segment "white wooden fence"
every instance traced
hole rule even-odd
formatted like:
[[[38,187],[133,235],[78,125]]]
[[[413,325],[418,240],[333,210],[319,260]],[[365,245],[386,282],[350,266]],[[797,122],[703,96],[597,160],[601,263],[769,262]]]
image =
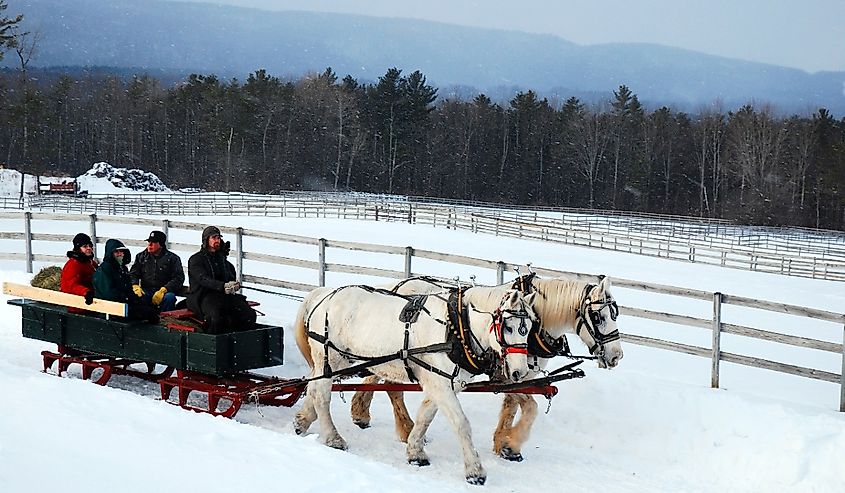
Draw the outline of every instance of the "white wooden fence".
[[[613,277],[614,286],[662,295],[712,302],[713,316],[707,319],[656,311],[630,306],[620,306],[620,313],[626,317],[634,317],[712,331],[710,348],[627,333],[623,333],[624,344],[637,344],[711,359],[711,386],[719,387],[719,365],[722,361],[840,384],[840,411],[845,411],[845,314],[794,305],[776,303],[721,293],[714,293]],[[406,247],[397,247],[299,236],[239,228],[221,227],[222,232],[235,238],[231,256],[242,282],[303,292],[326,284],[326,273],[343,273],[388,278],[400,278],[427,273],[414,270],[415,259],[426,259],[444,262],[457,266],[469,266],[494,272],[496,283],[503,283],[505,272],[513,269],[516,265],[503,260],[490,260]],[[0,232],[0,240],[16,240],[13,244],[24,248],[10,248],[7,242],[3,242],[0,260],[20,261],[32,273],[34,262],[63,263],[66,257],[33,252],[33,242],[63,242],[63,247],[72,241],[73,234],[38,233],[32,226],[43,221],[86,221],[90,236],[97,242],[101,242],[97,235],[97,225],[102,223],[153,227],[168,233],[174,230],[192,231],[195,236],[205,225],[196,223],[109,216],[36,213],[0,213],[0,220],[22,221],[22,227]],[[722,305],[733,305],[829,322],[842,327],[843,343],[837,343],[722,322]],[[721,349],[721,334],[727,334],[841,355],[842,369],[837,373],[774,361],[751,355],[726,352]],[[332,263],[326,253],[328,249],[350,250],[391,255],[402,270]],[[291,258],[259,252],[243,251],[243,239],[248,237],[315,247],[311,258]],[[265,275],[267,264],[286,266],[315,271],[314,284],[269,278]],[[596,280],[593,275],[560,271],[541,267],[533,267],[540,276],[559,276],[582,280]],[[196,245],[173,243],[168,247],[181,251],[195,251]],[[142,240],[125,240],[126,245],[145,246]],[[245,260],[255,267],[245,271]],[[285,251],[282,246],[271,251]]]
[[[87,197],[49,196],[27,197],[24,206],[34,210],[73,213],[100,213],[112,215],[148,215],[171,216],[198,215],[262,215],[266,216],[344,218],[381,221],[400,221],[505,236],[561,243],[741,269],[805,277],[845,281],[845,233],[792,228],[738,227],[723,221],[674,216],[563,209],[535,210],[497,209],[464,203],[446,204],[367,194],[302,194],[276,196],[241,194],[152,194],[92,195]]]

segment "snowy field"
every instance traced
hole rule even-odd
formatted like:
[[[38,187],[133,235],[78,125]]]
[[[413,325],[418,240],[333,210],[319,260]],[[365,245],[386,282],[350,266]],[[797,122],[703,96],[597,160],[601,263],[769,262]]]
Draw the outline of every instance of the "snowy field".
[[[96,489],[135,492],[235,491],[348,492],[395,491],[428,493],[462,491],[529,492],[538,489],[621,492],[801,491],[840,492],[845,482],[845,414],[838,412],[839,385],[728,364],[722,364],[722,389],[709,389],[709,360],[622,343],[626,353],[618,368],[603,371],[586,361],[587,378],[559,383],[560,393],[538,417],[522,463],[509,463],[494,456],[491,443],[501,398],[493,395],[461,395],[489,481],[482,488],[465,484],[458,444],[446,419],[437,417],[429,432],[430,467],[418,468],[406,464],[404,446],[395,439],[388,401],[382,394],[374,399],[372,428],[360,431],[348,418],[348,396],[334,395],[332,406],[336,424],[350,445],[346,453],[319,444],[316,422],[306,437],[295,436],[291,422],[296,409],[245,406],[234,420],[191,413],[158,400],[158,387],[129,377],[113,377],[106,388],[82,380],[76,368],[64,379],[42,373],[39,352],[53,345],[21,338],[19,308],[0,304],[0,394],[6,399],[0,425],[0,492],[60,489],[74,493]],[[335,220],[227,217],[183,218],[169,218],[316,237],[419,248],[544,267],[700,289],[836,311],[845,305],[845,287],[840,283],[762,274],[576,247],[493,237],[421,226]],[[836,324],[726,307],[723,321],[842,343],[842,327]],[[841,356],[725,336],[722,350],[760,356],[835,372],[841,371]],[[629,290],[613,289],[619,304],[709,318],[711,304]],[[619,330],[709,347],[709,331],[620,316]],[[290,327],[297,309],[297,302],[257,292],[246,292],[260,302],[265,322]],[[402,258],[329,249],[327,261],[402,270]],[[414,270],[493,283],[493,272],[415,260]],[[245,250],[316,260],[315,248],[247,239]],[[314,271],[245,264],[246,273],[315,284]],[[288,332],[284,365],[264,370],[267,374],[294,377],[308,372]],[[100,238],[144,239],[151,228],[102,224],[97,225]],[[19,263],[0,262],[0,280],[25,283],[30,277]],[[38,231],[73,235],[84,223],[44,222]],[[329,273],[329,285],[378,280]],[[199,232],[173,232],[173,241],[199,245]],[[67,246],[43,243],[38,252],[62,255]],[[407,397],[412,411],[421,398],[418,394]],[[586,351],[576,338],[569,337],[576,351]],[[0,230],[9,231],[16,225],[3,223]],[[184,262],[191,252],[179,250]]]
[[[301,438],[293,435],[291,422],[295,409],[245,407],[234,421],[189,413],[157,400],[157,387],[129,378],[115,377],[106,389],[80,380],[77,372],[62,380],[40,372],[39,351],[52,346],[20,337],[19,309],[3,304],[0,326],[0,387],[7,398],[6,417],[0,425],[0,477],[5,491],[30,491],[36,483],[82,492],[94,482],[99,487],[139,491],[153,487],[167,491],[202,490],[215,491],[281,488],[290,491],[452,491],[471,487],[463,482],[460,456],[453,433],[444,419],[436,419],[430,433],[431,468],[417,469],[405,463],[403,445],[395,440],[386,398],[375,399],[373,428],[359,431],[346,417],[348,407],[337,394],[332,404],[339,428],[351,445],[348,453],[331,450],[318,443],[316,433]],[[522,464],[503,462],[489,451],[500,398],[492,395],[462,395],[488,475],[488,491],[531,491],[531,478],[561,478],[571,490],[646,491],[838,491],[845,480],[845,416],[837,412],[837,385],[724,364],[722,375],[723,390],[709,390],[708,360],[629,345],[619,368],[607,372],[588,365],[586,379],[561,383],[549,413],[539,416]],[[843,290],[840,284],[751,273],[612,253],[395,224],[340,221],[216,218],[219,224],[243,224],[260,229],[345,239],[445,250],[534,263],[543,266],[714,290],[824,308],[843,305]],[[269,295],[257,295],[268,322],[290,326],[297,303]],[[288,344],[285,365],[267,370],[270,374],[300,376],[307,371],[293,344]],[[620,328],[626,332],[651,334],[658,329],[646,321],[620,318]],[[621,305],[642,306],[649,300],[645,294],[618,289],[615,294]],[[25,283],[29,277],[11,264],[3,266],[2,279]],[[121,227],[121,238],[144,238],[146,228]],[[697,309],[681,302],[662,309],[683,313]],[[330,261],[356,263],[361,255],[349,252]],[[663,337],[694,329],[664,327]],[[817,362],[835,372],[836,359]],[[67,223],[57,223],[57,233],[70,233]],[[831,341],[841,332],[841,327],[829,327]],[[49,463],[50,475],[39,474]],[[710,337],[702,330],[701,344]]]

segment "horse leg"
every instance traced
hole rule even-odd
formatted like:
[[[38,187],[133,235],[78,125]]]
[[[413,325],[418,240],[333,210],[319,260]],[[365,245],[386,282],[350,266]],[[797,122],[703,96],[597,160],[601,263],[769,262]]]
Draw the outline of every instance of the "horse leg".
[[[466,481],[471,484],[482,485],[486,482],[486,472],[480,461],[478,453],[472,442],[471,427],[468,419],[463,411],[457,396],[451,388],[445,386],[441,383],[434,383],[424,389],[427,395],[443,412],[452,425],[458,439],[463,454],[465,475]]]
[[[409,435],[414,427],[414,422],[411,418],[404,401],[404,393],[400,391],[388,391],[387,393],[393,408],[396,434],[397,434],[401,442],[407,442]]]
[[[518,407],[518,403],[515,394],[507,393],[504,397],[497,427],[493,435],[493,445],[494,453],[501,456],[503,451],[506,447],[510,447],[509,440],[511,433],[513,423]]]
[[[536,418],[538,406],[536,402],[532,396],[523,394],[516,394],[515,397],[521,412],[520,418],[515,426],[511,428],[510,433],[505,439],[503,446],[499,454],[502,458],[513,461],[519,462],[523,460],[521,452],[521,447],[529,437],[531,429]]]
[[[313,400],[307,392],[305,398],[303,399],[302,406],[295,416],[294,421],[294,430],[297,435],[301,435],[306,433],[312,423],[316,420],[317,416]]]
[[[352,399],[350,411],[353,423],[363,429],[369,428],[371,419],[370,412],[370,408],[374,393],[373,391],[356,391]],[[380,377],[374,375],[364,378],[362,383],[367,384],[376,384],[380,382]]]
[[[437,411],[437,407],[431,399],[425,398],[418,411],[416,423],[411,430],[407,438],[407,452],[408,462],[413,465],[422,466],[429,466],[430,462],[427,455],[424,450],[426,432],[434,418]]]
[[[307,392],[312,398],[317,417],[320,423],[322,441],[327,445],[333,448],[343,450],[347,450],[347,443],[338,432],[332,419],[330,411],[331,391],[332,383],[330,379],[325,378],[309,382]]]

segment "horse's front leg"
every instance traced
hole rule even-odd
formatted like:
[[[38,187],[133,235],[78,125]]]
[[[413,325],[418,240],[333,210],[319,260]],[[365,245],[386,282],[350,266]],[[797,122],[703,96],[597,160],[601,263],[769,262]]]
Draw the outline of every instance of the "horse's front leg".
[[[512,406],[514,414],[517,406],[519,406],[521,413],[520,417],[515,426],[509,428],[507,432],[501,436],[499,443],[494,439],[494,449],[498,455],[507,460],[521,462],[523,458],[521,451],[522,446],[528,438],[532,427],[537,415],[538,405],[532,396],[525,394],[507,394],[506,401],[512,396]],[[503,415],[505,412],[505,405],[503,404]],[[500,415],[500,425],[502,417]],[[510,418],[513,419],[513,413]],[[499,449],[495,450],[498,445]]]
[[[309,381],[307,392],[312,398],[317,417],[320,423],[322,442],[331,447],[343,450],[347,450],[347,443],[338,432],[332,418],[330,410],[331,392],[332,381],[327,378]]]
[[[518,408],[518,403],[514,394],[506,393],[504,397],[497,427],[493,435],[493,445],[494,453],[501,456],[503,451],[506,447],[510,447],[510,437],[514,419]]]
[[[452,389],[445,385],[446,379],[437,379],[436,384],[424,389],[427,395],[443,413],[451,423],[459,441],[463,455],[466,481],[471,484],[482,485],[486,482],[486,472],[480,461],[478,453],[472,442],[470,423],[463,411],[457,396]]]
[[[411,430],[407,438],[407,455],[409,463],[418,466],[426,466],[430,464],[428,457],[424,450],[425,438],[427,431],[437,412],[437,407],[431,399],[427,398],[423,400],[418,411],[416,423]]]

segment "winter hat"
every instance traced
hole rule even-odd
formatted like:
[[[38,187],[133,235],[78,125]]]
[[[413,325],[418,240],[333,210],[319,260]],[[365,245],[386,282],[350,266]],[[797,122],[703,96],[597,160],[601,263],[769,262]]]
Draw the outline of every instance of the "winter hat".
[[[80,248],[86,245],[94,245],[89,235],[83,233],[79,233],[73,237],[73,247],[75,250]]]
[[[209,238],[215,235],[222,236],[221,232],[218,227],[214,226],[207,226],[202,232],[202,246],[206,246]]]
[[[155,230],[150,233],[150,234],[146,241],[151,243],[155,242],[160,244],[161,246],[165,246],[166,240],[166,236],[164,232]]]

